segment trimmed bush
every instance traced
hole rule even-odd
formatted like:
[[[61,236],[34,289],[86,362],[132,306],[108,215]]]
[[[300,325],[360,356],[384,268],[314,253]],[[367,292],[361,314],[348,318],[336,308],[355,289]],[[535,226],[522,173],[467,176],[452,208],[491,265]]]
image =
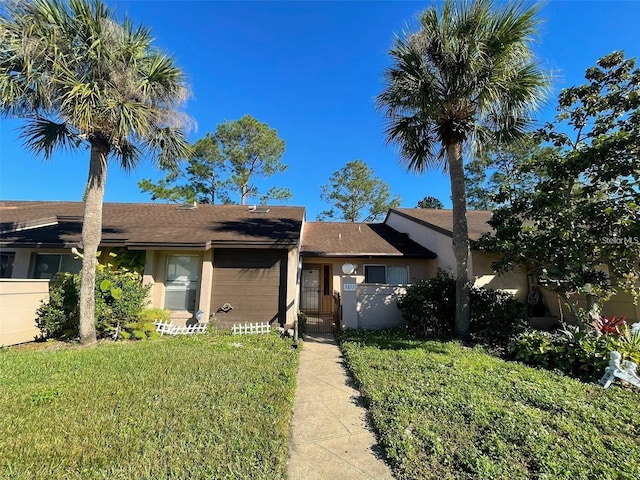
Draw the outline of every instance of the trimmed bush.
[[[406,294],[398,299],[398,306],[412,333],[420,337],[431,338],[450,338],[454,336],[455,313],[455,280],[447,273],[441,270],[432,278],[418,283],[407,288]],[[509,294],[493,290],[472,287],[470,291],[470,308],[471,312],[470,331],[475,338],[490,344],[506,344],[511,336],[523,330],[526,325],[526,307]]]

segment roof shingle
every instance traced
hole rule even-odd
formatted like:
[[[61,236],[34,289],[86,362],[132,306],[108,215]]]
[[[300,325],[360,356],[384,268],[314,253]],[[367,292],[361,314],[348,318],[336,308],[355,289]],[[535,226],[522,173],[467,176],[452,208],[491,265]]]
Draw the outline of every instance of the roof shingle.
[[[329,222],[307,222],[304,228],[301,252],[302,256],[349,257],[357,256],[376,257],[389,256],[423,258],[435,258],[435,254],[412,240],[406,235],[384,224]]]
[[[193,209],[184,209],[174,204],[128,203],[103,203],[103,245],[126,246],[133,248],[163,247],[208,248],[213,245],[241,245],[284,246],[298,244],[304,214],[304,207],[269,206],[267,211],[251,211],[249,206],[229,205],[199,205]],[[36,202],[0,201],[0,245],[66,247],[79,244],[82,225],[83,202]]]
[[[427,227],[435,230],[448,236],[452,237],[453,227],[453,219],[452,210],[448,209],[424,209],[416,208],[412,209],[406,208],[396,208],[389,211],[389,216],[393,211],[401,216],[414,220]],[[483,234],[493,232],[493,228],[487,223],[491,218],[493,212],[481,210],[467,210],[468,234],[470,241],[477,241]]]

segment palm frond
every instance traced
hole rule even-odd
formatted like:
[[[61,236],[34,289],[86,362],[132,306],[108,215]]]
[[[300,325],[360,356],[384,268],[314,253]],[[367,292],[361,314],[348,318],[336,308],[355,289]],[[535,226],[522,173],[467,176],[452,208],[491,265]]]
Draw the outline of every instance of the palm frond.
[[[385,88],[376,100],[377,108],[385,114],[387,140],[400,146],[401,162],[419,171],[431,165],[438,165],[442,158],[442,149],[454,143],[477,141],[491,137],[505,139],[517,137],[531,120],[531,113],[544,97],[548,80],[533,57],[530,44],[539,22],[537,18],[538,7],[522,2],[498,5],[492,0],[447,0],[428,8],[420,15],[420,31],[406,33],[397,38],[389,53],[393,64],[383,74]]]
[[[28,121],[21,129],[20,137],[27,148],[37,154],[42,154],[46,160],[50,159],[56,149],[72,149],[77,147],[81,142],[76,133],[65,123],[58,123],[40,116],[36,116]]]
[[[168,127],[162,128],[155,128],[143,139],[145,143],[148,152],[161,169],[172,170],[177,169],[178,162],[189,158],[192,154],[192,148],[182,130],[176,129]]]
[[[122,137],[117,139],[111,139],[111,152],[123,170],[129,172],[135,169],[139,165],[142,156],[142,152],[138,146],[125,137]]]

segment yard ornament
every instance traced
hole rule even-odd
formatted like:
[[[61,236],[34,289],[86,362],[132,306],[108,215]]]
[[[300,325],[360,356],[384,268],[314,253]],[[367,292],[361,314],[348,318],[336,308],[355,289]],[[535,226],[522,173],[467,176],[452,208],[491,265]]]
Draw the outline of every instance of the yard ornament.
[[[622,355],[619,352],[615,351],[610,354],[609,366],[605,368],[605,373],[599,383],[604,388],[608,388],[615,379],[618,378],[640,389],[640,378],[637,372],[637,365],[633,362],[625,360],[621,362]]]

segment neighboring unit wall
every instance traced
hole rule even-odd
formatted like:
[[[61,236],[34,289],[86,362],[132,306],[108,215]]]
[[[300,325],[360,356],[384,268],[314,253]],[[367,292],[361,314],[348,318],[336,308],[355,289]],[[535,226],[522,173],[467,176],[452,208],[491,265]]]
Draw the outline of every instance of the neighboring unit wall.
[[[498,257],[483,252],[473,251],[472,255],[474,279],[474,286],[507,292],[511,294],[521,302],[526,304],[529,286],[527,276],[525,272],[522,268],[517,268],[510,272],[498,274],[493,271],[491,264],[496,261]]]
[[[603,305],[602,315],[609,318],[615,316],[618,318],[625,317],[627,323],[632,324],[640,321],[640,305],[634,304],[634,300],[631,294],[624,292],[620,292]],[[559,318],[563,318],[567,322],[572,323],[576,321],[564,301],[560,299],[556,293],[543,287],[541,290],[545,306],[549,310],[551,315]],[[577,308],[586,308],[586,302],[583,296],[573,296],[569,298]]]
[[[382,265],[397,266],[406,265],[410,268],[408,274],[410,283],[415,283],[419,281],[433,277],[436,271],[435,260],[427,259],[412,259],[392,257],[380,258],[345,257],[346,258],[310,257],[303,257],[302,260],[303,265],[310,264],[331,264],[333,273],[333,290],[342,293],[342,278],[346,276],[342,272],[342,266],[346,263],[350,263],[357,266],[356,272],[352,275],[356,280],[357,285],[364,283],[364,265]]]
[[[15,255],[12,272],[12,278],[19,279],[24,279],[33,278],[32,265],[32,260],[35,253],[44,254],[60,254],[71,255],[72,253],[70,249],[43,249],[21,248],[11,248],[2,248],[2,252],[13,252]]]
[[[389,226],[400,232],[408,234],[410,239],[435,253],[437,257],[435,261],[436,268],[444,270],[455,275],[456,267],[456,260],[453,251],[452,238],[446,235],[426,227],[416,222],[391,212],[385,222]],[[468,264],[469,279],[473,277],[473,263],[470,257]]]
[[[49,280],[34,280],[0,279],[0,346],[13,345],[32,341],[41,332],[35,327],[36,311],[43,301],[47,301],[49,297]]]

